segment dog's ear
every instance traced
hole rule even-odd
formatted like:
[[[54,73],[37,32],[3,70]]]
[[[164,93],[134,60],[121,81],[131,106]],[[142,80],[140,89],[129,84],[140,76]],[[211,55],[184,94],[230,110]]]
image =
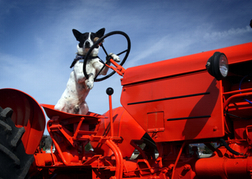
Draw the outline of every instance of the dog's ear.
[[[100,38],[104,35],[105,31],[105,28],[103,28],[101,29],[96,32],[96,36]]]
[[[77,41],[81,41],[81,37],[82,33],[81,33],[77,30],[76,29],[72,29],[72,31]]]

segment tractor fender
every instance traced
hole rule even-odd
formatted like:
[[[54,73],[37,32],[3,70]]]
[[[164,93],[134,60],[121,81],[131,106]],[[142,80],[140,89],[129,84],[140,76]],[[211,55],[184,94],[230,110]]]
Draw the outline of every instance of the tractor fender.
[[[23,143],[25,150],[26,154],[34,154],[40,142],[43,135],[46,121],[45,116],[43,110],[40,106],[36,100],[26,93],[16,89],[8,88],[3,88],[5,89],[0,89],[0,105],[3,109],[8,107],[12,109],[13,111],[11,118],[14,123],[16,127],[20,128],[24,127],[25,132],[24,133],[21,139]]]

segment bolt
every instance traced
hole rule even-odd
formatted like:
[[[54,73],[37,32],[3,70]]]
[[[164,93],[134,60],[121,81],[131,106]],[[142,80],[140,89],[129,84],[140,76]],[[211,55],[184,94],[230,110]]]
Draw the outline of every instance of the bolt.
[[[168,170],[172,170],[174,166],[174,164],[170,164],[168,167]]]
[[[187,163],[184,167],[184,170],[189,171],[191,168],[192,167],[188,164]]]

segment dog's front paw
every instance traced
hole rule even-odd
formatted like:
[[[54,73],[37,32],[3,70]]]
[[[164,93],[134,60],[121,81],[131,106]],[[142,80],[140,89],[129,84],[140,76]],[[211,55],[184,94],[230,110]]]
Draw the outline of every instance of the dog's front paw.
[[[109,55],[114,61],[119,62],[120,62],[120,60],[119,56],[113,53],[110,53]]]
[[[85,81],[85,83],[88,89],[92,89],[93,87],[93,81],[88,79],[88,80]]]

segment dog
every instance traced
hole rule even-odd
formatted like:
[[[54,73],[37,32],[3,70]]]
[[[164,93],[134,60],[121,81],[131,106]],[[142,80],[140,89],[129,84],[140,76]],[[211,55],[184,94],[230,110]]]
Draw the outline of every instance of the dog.
[[[77,45],[77,53],[76,57],[69,68],[73,68],[73,70],[70,74],[66,87],[61,97],[58,101],[54,108],[54,109],[62,111],[69,113],[86,115],[89,111],[88,105],[85,100],[89,92],[93,87],[94,83],[94,79],[97,73],[101,70],[104,65],[100,60],[98,56],[99,46],[95,47],[90,54],[90,56],[86,64],[86,70],[88,75],[88,79],[86,79],[83,70],[83,60],[85,56],[89,50],[97,40],[103,36],[105,32],[105,27],[95,32],[90,32],[82,33],[75,29],[72,30],[73,33],[76,39],[79,43]],[[120,62],[120,58],[116,55],[112,53],[110,53],[111,58],[117,62]],[[106,75],[107,72],[109,68],[105,66],[99,75]],[[105,62],[108,64],[110,62]]]

